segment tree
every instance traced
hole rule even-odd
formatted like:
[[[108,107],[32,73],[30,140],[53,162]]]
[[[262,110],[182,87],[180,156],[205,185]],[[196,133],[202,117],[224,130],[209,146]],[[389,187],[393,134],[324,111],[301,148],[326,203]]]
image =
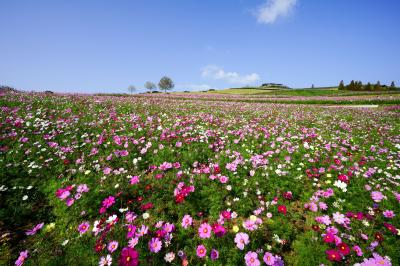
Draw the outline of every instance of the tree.
[[[356,82],[357,91],[358,90],[363,90],[363,85],[361,81],[360,81]]]
[[[365,87],[366,92],[367,91],[371,91],[372,89],[371,83],[369,82],[368,82]]]
[[[167,90],[171,90],[174,86],[174,84],[171,78],[170,78],[166,76],[165,76],[161,78],[158,85],[160,89],[164,90],[165,93]]]
[[[380,81],[376,81],[378,82],[374,85],[374,90],[381,90],[381,86]]]
[[[345,90],[345,88],[343,80],[341,80],[338,87],[338,90]]]
[[[395,83],[396,82],[392,81],[389,89],[391,90],[395,90],[396,88]]]
[[[353,79],[348,86],[348,90],[352,90],[350,91],[355,90],[355,86],[356,88],[355,83]]]
[[[128,88],[128,90],[131,94],[132,93],[136,91],[136,87],[134,85],[130,85]]]
[[[145,87],[151,94],[152,90],[156,89],[156,84],[152,83],[154,82],[147,81],[144,86],[145,86]]]

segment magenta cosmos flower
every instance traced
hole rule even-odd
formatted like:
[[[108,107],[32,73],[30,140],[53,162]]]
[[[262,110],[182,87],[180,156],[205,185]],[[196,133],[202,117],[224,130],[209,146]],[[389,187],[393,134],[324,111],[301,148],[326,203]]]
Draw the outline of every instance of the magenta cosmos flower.
[[[108,244],[107,248],[110,253],[113,253],[118,247],[118,242],[116,241],[112,241]]]
[[[198,257],[202,258],[206,256],[207,251],[204,245],[199,245],[196,250],[196,253]]]
[[[258,266],[260,265],[260,261],[259,261],[257,253],[252,251],[250,251],[246,253],[245,257],[245,261],[247,266]]]
[[[239,232],[239,233],[236,234],[234,241],[235,242],[237,247],[241,250],[243,250],[245,245],[249,244],[249,238],[248,234]]]
[[[139,265],[139,256],[138,252],[134,249],[129,247],[126,247],[122,249],[122,250],[119,261],[119,266],[135,266]]]
[[[207,223],[202,223],[204,224],[201,224],[198,230],[199,236],[199,237],[204,239],[205,238],[210,238],[211,236],[211,230],[212,230],[211,226]]]
[[[218,250],[214,249],[212,249],[210,254],[211,260],[217,260],[219,258],[219,254]]]
[[[136,230],[136,226],[130,224],[128,225],[127,226],[127,237],[126,235],[127,239],[129,239],[135,237]]]
[[[187,228],[192,225],[193,220],[191,216],[186,214],[183,218],[182,221],[181,226],[182,224],[182,227],[186,229]]]
[[[89,229],[90,225],[88,222],[84,222],[82,223],[78,226],[78,230],[81,235],[85,233]]]
[[[334,249],[330,249],[332,250],[326,250],[327,259],[331,261],[340,261],[342,257],[340,253],[336,250]]]
[[[102,205],[103,207],[108,208],[112,206],[115,202],[115,198],[112,196],[111,196],[107,197],[107,198],[103,200]]]
[[[152,238],[149,242],[148,244],[150,251],[154,253],[158,253],[161,250],[162,246],[162,242],[157,238]]]

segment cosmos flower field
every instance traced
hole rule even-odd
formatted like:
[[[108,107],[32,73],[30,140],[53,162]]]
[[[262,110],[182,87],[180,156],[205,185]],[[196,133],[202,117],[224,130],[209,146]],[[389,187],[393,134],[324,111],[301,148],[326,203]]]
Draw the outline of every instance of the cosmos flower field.
[[[0,265],[9,265],[283,265],[400,265],[400,112],[397,106],[369,109],[337,108],[309,105],[224,101],[208,101],[159,96],[124,97],[77,95],[3,94],[0,99]]]

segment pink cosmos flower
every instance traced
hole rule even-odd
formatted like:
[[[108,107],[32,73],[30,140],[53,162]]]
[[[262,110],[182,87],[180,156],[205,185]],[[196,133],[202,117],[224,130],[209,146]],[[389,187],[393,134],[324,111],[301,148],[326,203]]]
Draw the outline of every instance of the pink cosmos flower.
[[[245,256],[245,260],[246,266],[258,266],[260,265],[260,261],[259,261],[257,253],[252,251],[248,251]]]
[[[152,238],[149,242],[148,244],[149,248],[152,253],[157,253],[161,250],[162,246],[162,242],[157,238]]]
[[[326,203],[322,202],[318,202],[320,203],[318,204],[320,209],[323,210],[327,210],[328,207]]]
[[[379,191],[372,191],[371,193],[371,197],[375,202],[379,202],[383,200],[381,199],[385,199],[384,198],[383,194]]]
[[[78,227],[78,230],[81,235],[88,231],[88,230],[90,226],[91,225],[87,222],[85,222],[81,223]]]
[[[103,207],[108,208],[112,206],[115,202],[115,198],[112,196],[111,196],[107,197],[107,198],[103,200],[102,205]]]
[[[221,176],[220,175],[219,180],[222,184],[224,184],[228,182],[229,178],[225,176]]]
[[[364,266],[375,265],[390,266],[392,265],[391,261],[386,257],[383,257],[376,253],[373,253],[373,257],[368,259],[364,259],[364,261],[359,265]]]
[[[40,223],[38,224],[34,227],[31,229],[27,231],[26,230],[26,235],[35,235],[37,231],[38,231],[43,227],[44,223]]]
[[[140,179],[139,181],[139,176],[133,176],[130,180],[130,184],[133,185],[139,183]]]
[[[199,258],[202,258],[206,256],[207,251],[204,245],[199,245],[198,247],[197,245],[196,253]]]
[[[187,214],[183,217],[182,221],[181,226],[182,224],[182,227],[186,229],[187,228],[192,225],[192,221],[193,221],[192,217],[189,215]]]
[[[103,170],[103,174],[107,175],[111,173],[112,169],[108,167],[107,167]]]
[[[268,252],[267,251],[264,255],[263,259],[266,264],[269,265],[274,265],[275,263],[275,259],[274,255]]]
[[[211,236],[211,230],[212,230],[211,226],[207,223],[202,223],[204,224],[201,224],[198,230],[199,236],[199,237],[204,239],[205,238],[210,238]]]
[[[15,265],[18,266],[19,266],[23,265],[25,261],[28,256],[28,250],[26,250],[21,252],[20,253],[18,258],[15,262]]]
[[[235,242],[237,247],[241,250],[243,250],[245,246],[246,245],[250,243],[248,234],[239,232],[239,233],[236,234],[234,241]]]
[[[363,257],[363,253],[360,247],[356,245],[355,247],[354,245],[352,249],[354,249],[352,250],[356,252],[357,256],[361,257],[362,255]]]
[[[74,200],[75,202],[74,198],[68,198],[65,203],[66,203],[66,204],[69,208],[72,204],[73,206]]]
[[[393,211],[391,210],[385,210],[383,213],[384,217],[387,218],[391,219],[391,218],[395,217],[395,215]]]
[[[128,243],[128,245],[130,248],[134,248],[138,243],[139,242],[139,238],[137,237],[133,237],[135,238],[131,238]]]
[[[128,211],[125,216],[125,218],[128,223],[132,223],[136,218],[137,216],[132,212]]]
[[[118,247],[118,242],[116,241],[112,241],[108,244],[107,248],[110,253],[113,253]]]

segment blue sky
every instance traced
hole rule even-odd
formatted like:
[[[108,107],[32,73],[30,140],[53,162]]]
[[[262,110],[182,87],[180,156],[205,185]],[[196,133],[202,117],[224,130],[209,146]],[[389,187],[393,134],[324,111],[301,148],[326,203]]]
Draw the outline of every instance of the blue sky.
[[[23,1],[1,0],[0,8],[0,84],[12,86],[26,90],[51,90],[61,92],[125,92],[130,83],[141,89],[147,80],[157,83],[162,75],[168,75],[174,80],[177,90],[237,87],[272,82],[282,83],[295,87],[336,85],[342,78],[346,83],[352,79],[373,82],[389,83],[393,80],[400,86],[400,1],[393,0],[179,0],[95,1]]]

